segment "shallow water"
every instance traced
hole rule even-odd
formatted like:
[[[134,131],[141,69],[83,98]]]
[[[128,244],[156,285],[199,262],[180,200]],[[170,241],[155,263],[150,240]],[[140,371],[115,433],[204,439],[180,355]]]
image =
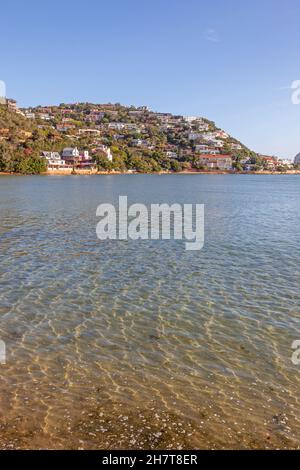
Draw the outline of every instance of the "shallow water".
[[[300,448],[299,392],[300,388],[300,366],[293,365],[291,343],[300,338],[299,320],[300,316],[300,176],[194,175],[123,175],[125,176],[0,177],[0,339],[7,343],[7,365],[0,365],[0,448]],[[128,195],[129,203],[205,203],[205,246],[201,252],[187,252],[182,241],[99,241],[96,237],[96,207],[103,202],[117,202],[119,195]]]

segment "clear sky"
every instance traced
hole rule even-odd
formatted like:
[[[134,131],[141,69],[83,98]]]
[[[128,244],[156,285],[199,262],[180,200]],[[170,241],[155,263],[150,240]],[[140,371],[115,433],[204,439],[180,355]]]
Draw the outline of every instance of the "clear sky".
[[[300,151],[300,107],[291,103],[291,85],[294,80],[300,80],[300,0],[187,0],[84,0],[21,1],[11,0],[0,5],[0,42],[1,46],[0,79],[6,81],[7,95],[18,100],[20,106],[82,101],[97,102],[119,102],[126,105],[148,105],[154,110],[182,114],[206,116],[256,151],[290,158]]]

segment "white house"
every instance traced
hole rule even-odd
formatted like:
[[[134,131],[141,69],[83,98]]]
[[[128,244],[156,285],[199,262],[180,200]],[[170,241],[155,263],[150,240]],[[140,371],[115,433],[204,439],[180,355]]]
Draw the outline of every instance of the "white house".
[[[137,131],[135,132],[140,132],[140,130],[136,124],[130,123],[126,123],[125,125],[124,123],[124,128],[128,130]]]
[[[122,123],[116,122],[112,122],[108,124],[108,127],[109,129],[120,130],[124,129],[125,125]]]
[[[208,133],[201,134],[200,138],[207,141],[211,140],[215,140],[217,137],[216,133],[212,132],[208,132]]]
[[[212,139],[210,142],[216,147],[219,148],[223,148],[224,144],[224,142],[220,140],[216,139]]]
[[[51,118],[51,116],[47,113],[39,113],[38,116],[41,120],[49,121]]]
[[[43,151],[41,154],[41,157],[47,160],[48,169],[49,168],[53,168],[51,169],[57,168],[55,169],[60,168],[65,166],[65,161],[63,160],[58,152]]]
[[[231,149],[234,150],[242,150],[242,146],[240,144],[236,143],[231,143],[230,146],[231,144]]]
[[[25,111],[25,117],[29,119],[35,119],[35,113],[27,111]]]
[[[200,153],[203,154],[210,155],[215,155],[220,153],[220,150],[219,150],[215,148],[210,147],[204,144],[198,144],[200,145],[196,145],[195,150]]]
[[[195,116],[184,116],[183,119],[185,122],[192,123],[192,122],[197,120],[199,118]]]
[[[96,150],[99,151],[103,152],[106,156],[109,161],[111,162],[113,161],[113,157],[111,153],[111,149],[108,147],[104,145],[99,145]]]
[[[291,160],[285,159],[279,159],[278,162],[279,165],[288,167],[288,168],[292,167],[293,164]]]
[[[167,157],[171,159],[177,159],[178,156],[176,152],[171,151],[167,151],[166,154]]]
[[[128,115],[134,117],[138,116],[138,117],[143,115],[144,114],[144,110],[130,110],[128,113]]]
[[[141,139],[133,139],[131,143],[133,147],[134,146],[138,147],[141,146],[142,146],[143,142],[143,140]]]
[[[216,138],[228,139],[229,137],[229,136],[225,131],[221,130],[217,131],[214,134]]]

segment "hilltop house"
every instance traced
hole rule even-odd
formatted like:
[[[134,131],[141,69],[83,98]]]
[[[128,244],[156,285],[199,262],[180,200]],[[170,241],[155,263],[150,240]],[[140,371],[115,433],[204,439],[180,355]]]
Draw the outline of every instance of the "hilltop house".
[[[195,116],[184,116],[183,119],[185,122],[190,123],[194,122],[195,121],[199,119]]]
[[[128,113],[129,116],[134,117],[139,117],[143,115],[144,114],[144,110],[140,110],[142,109],[138,110],[130,110]]]
[[[17,101],[13,99],[6,99],[6,105],[7,109],[23,116],[24,116],[24,113],[21,111],[17,105]]]
[[[198,127],[199,131],[204,131],[204,132],[209,130],[209,126],[210,127],[208,123],[203,123],[205,122],[201,123]]]

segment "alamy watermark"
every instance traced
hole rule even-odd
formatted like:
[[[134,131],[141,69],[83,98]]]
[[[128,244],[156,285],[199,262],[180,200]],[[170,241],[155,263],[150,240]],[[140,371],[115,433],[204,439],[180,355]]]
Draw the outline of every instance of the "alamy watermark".
[[[0,365],[5,365],[6,363],[6,345],[4,341],[0,340]]]
[[[292,104],[297,105],[299,105],[300,103],[300,80],[295,80],[292,82],[291,89],[295,91],[293,91],[291,97]]]
[[[150,209],[144,204],[136,203],[128,206],[127,196],[119,196],[119,201],[117,209],[113,204],[105,203],[99,205],[96,212],[97,217],[101,217],[96,228],[97,237],[101,240],[129,240],[185,240],[185,250],[192,251],[201,250],[204,245],[204,204],[182,204],[176,203],[169,205],[165,203],[161,204],[151,204]]]
[[[0,80],[0,104],[5,104],[6,102],[6,85],[4,81]]]
[[[292,348],[294,351],[294,352],[291,359],[293,364],[296,365],[300,365],[300,340],[295,340],[292,344]]]

